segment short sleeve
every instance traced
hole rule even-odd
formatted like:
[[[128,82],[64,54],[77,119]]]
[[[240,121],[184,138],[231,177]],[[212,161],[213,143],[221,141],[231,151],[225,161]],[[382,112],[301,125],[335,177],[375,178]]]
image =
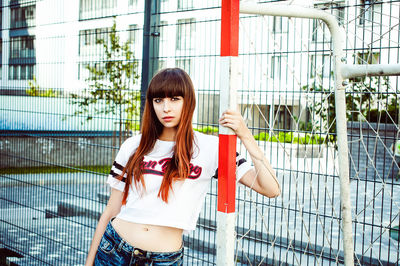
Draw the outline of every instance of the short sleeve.
[[[243,177],[245,173],[253,168],[250,162],[249,162],[242,156],[237,152],[236,155],[236,180],[238,181]],[[217,178],[218,178],[218,169],[217,169],[214,176],[212,177]]]
[[[127,139],[121,146],[112,165],[110,172],[107,179],[107,184],[109,184],[111,188],[114,188],[121,191],[124,191],[126,178],[126,174],[122,176],[123,171],[130,157],[136,150],[139,144],[140,140],[140,135],[138,135]]]
[[[253,168],[250,162],[249,162],[237,152],[236,155],[236,167],[237,165],[236,172],[236,180],[239,181],[244,175],[247,172]]]

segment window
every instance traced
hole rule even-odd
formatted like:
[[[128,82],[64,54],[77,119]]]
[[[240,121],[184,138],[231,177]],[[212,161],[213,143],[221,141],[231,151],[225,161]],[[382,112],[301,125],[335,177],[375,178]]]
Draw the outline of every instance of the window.
[[[282,17],[276,16],[274,16],[273,19],[273,33],[280,33],[287,32],[287,20]]]
[[[34,58],[35,56],[35,37],[33,36],[25,36],[21,37],[14,37],[10,38],[10,58]]]
[[[85,45],[89,45],[94,44],[94,40],[92,40],[92,38],[94,39],[94,32],[93,32],[90,30],[84,30],[83,33],[84,38],[83,43]]]
[[[274,128],[280,129],[284,129],[289,130],[291,129],[292,120],[292,116],[291,115],[293,112],[293,107],[291,106],[279,105],[281,106],[275,106],[274,111],[275,111],[274,118],[276,122]]]
[[[17,72],[18,70],[18,66],[10,65],[9,68],[9,79],[12,80],[16,80],[17,78],[16,70]]]
[[[280,56],[272,56],[271,58],[270,77],[272,78],[276,78],[281,77],[282,73],[282,59],[285,66],[287,62],[287,56],[282,56],[278,55]]]
[[[78,65],[78,79],[81,80],[85,80],[89,78],[92,79],[97,76],[95,74],[90,72],[88,68],[88,66],[93,67],[95,68],[97,73],[104,73],[106,72],[105,63],[103,62],[83,62]],[[97,77],[100,76],[99,74]]]
[[[181,19],[177,21],[177,28],[176,45],[176,49],[179,50],[189,50],[193,49],[194,45],[194,40],[195,26],[194,21],[195,23],[195,19],[191,18],[189,19]]]
[[[35,65],[28,65],[27,72],[27,79],[33,79],[33,78],[35,74]]]
[[[344,25],[345,15],[345,10],[344,6],[337,4],[335,6],[335,15],[339,23],[339,25]]]
[[[330,12],[333,16],[335,16],[340,26],[344,24],[345,10],[343,3],[337,2],[330,2],[328,3],[317,4],[313,6],[318,9],[323,10],[326,12]],[[330,32],[327,27],[322,21],[317,19],[313,19],[312,38],[313,42],[329,42],[330,40]]]
[[[313,19],[312,32],[312,41],[316,42],[318,39],[319,41],[318,36],[319,30],[318,30],[320,23],[321,22],[317,19]]]
[[[176,67],[178,67],[185,70],[188,74],[190,74],[192,66],[192,62],[191,59],[176,59],[175,63]]]
[[[33,79],[35,67],[35,65],[10,65],[9,68],[9,79],[12,80],[29,80]]]
[[[15,8],[11,8],[11,29],[16,28],[30,27],[35,26],[35,5],[30,5],[32,6],[19,7]]]
[[[27,65],[21,65],[20,68],[20,75],[21,75],[20,79],[25,80],[27,79]]]
[[[138,4],[138,0],[129,0],[129,7],[131,7],[136,8]]]
[[[111,28],[98,28],[96,29],[95,30],[95,36],[94,43],[92,44],[97,44],[98,39],[99,40],[104,40],[107,44],[109,40],[109,33],[111,32]]]
[[[193,0],[178,0],[178,7],[177,5],[178,10],[183,10],[193,8]]]
[[[133,52],[135,56],[138,55],[137,49],[138,50],[140,49],[139,44],[139,32],[138,25],[134,24],[136,25],[129,25],[128,32],[128,40],[130,43],[130,48],[132,52]]]
[[[360,13],[359,20],[359,24],[362,25],[366,23],[371,22],[373,19],[373,9],[372,0],[361,0]]]
[[[81,30],[79,33],[79,54],[82,55],[93,55],[97,54],[98,55],[103,53],[102,46],[96,42],[101,39],[103,39],[107,44],[109,41],[109,32],[112,30],[109,28],[96,28],[98,29],[93,29]]]
[[[167,34],[168,29],[167,26],[167,21],[161,21],[159,25],[160,38],[159,47],[160,56],[167,56],[167,39],[168,41]]]
[[[129,43],[130,41],[133,46],[137,41],[138,29],[138,25],[134,24],[136,25],[129,25],[129,30],[128,28],[129,33],[128,37]]]
[[[80,0],[80,19],[88,19],[101,17],[114,15],[116,10],[117,4],[117,0]]]
[[[158,70],[164,69],[166,66],[166,61],[164,60],[159,59],[158,62]]]
[[[319,76],[322,78],[329,78],[330,76],[332,66],[331,61],[331,56],[329,55],[311,55],[310,70],[309,69],[310,77],[311,78],[316,78],[314,77]]]

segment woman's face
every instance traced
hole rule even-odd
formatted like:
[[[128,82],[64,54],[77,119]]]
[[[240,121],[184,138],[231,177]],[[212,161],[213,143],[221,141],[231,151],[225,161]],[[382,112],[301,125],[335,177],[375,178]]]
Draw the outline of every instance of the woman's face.
[[[153,107],[158,119],[164,127],[171,128],[177,127],[180,121],[183,107],[184,99],[182,96],[173,96],[175,97],[155,98],[153,100]]]

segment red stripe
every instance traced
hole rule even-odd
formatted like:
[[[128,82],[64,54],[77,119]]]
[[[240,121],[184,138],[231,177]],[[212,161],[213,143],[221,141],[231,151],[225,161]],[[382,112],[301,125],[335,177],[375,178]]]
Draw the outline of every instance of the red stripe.
[[[238,56],[239,31],[239,0],[222,0],[221,13],[221,56]]]
[[[225,135],[219,134],[219,153],[218,176],[218,211],[226,213],[231,213],[235,212],[235,203],[236,181],[236,145],[237,135]]]

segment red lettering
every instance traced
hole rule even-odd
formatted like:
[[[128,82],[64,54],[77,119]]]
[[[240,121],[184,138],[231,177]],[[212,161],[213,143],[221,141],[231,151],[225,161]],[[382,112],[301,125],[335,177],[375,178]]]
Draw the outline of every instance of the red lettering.
[[[164,173],[166,169],[168,164],[171,160],[171,158],[166,158],[164,159],[160,159],[162,160],[158,161],[158,164],[160,164],[162,168],[162,170]]]
[[[202,170],[202,168],[198,166],[194,166],[193,164],[188,165],[190,166],[190,173],[189,178],[194,179],[196,179],[200,177]]]
[[[164,174],[168,165],[171,160],[171,158],[165,158],[158,161],[152,161],[144,162],[146,161],[141,162],[141,165],[142,169],[153,170],[156,168],[157,164],[161,166],[161,170],[160,174]],[[189,166],[190,170],[190,174],[189,174],[188,178],[193,179],[195,179],[199,178],[202,172],[202,167],[193,165],[194,164],[190,164]]]
[[[151,161],[151,160],[148,162],[144,162],[144,163],[143,167],[149,169],[149,168],[154,169],[157,164],[157,162],[155,161]]]

